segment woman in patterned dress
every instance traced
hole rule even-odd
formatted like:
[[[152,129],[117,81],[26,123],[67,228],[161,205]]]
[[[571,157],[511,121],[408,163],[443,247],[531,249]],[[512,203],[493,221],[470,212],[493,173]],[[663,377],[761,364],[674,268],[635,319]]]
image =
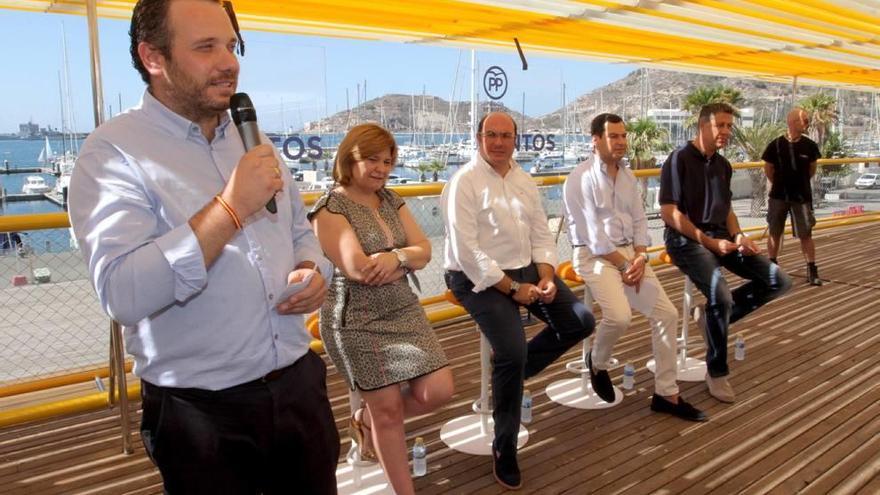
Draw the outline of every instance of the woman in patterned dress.
[[[453,392],[452,376],[446,357],[416,296],[410,288],[407,275],[425,266],[431,258],[431,245],[400,196],[384,187],[388,176],[395,166],[397,147],[392,135],[377,124],[364,124],[352,128],[339,145],[333,172],[337,186],[320,198],[309,215],[323,250],[336,267],[329,288],[327,300],[321,310],[320,333],[329,356],[350,387],[359,390],[367,406],[357,410],[351,419],[351,434],[356,438],[363,459],[376,454],[395,492],[400,495],[415,493],[409,472],[403,418],[428,413],[449,400]]]

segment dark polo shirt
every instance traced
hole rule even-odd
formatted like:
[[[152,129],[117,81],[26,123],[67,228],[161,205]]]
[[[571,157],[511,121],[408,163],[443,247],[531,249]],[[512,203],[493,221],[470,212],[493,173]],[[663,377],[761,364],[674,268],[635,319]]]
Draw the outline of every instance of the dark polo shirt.
[[[810,182],[810,164],[820,158],[821,154],[817,144],[806,136],[802,136],[795,142],[790,142],[785,136],[781,136],[769,143],[762,156],[762,160],[773,165],[772,186],[769,194],[770,198],[794,202],[812,202],[812,194]]]
[[[679,210],[687,216],[691,222],[701,230],[711,232],[726,231],[726,221],[731,208],[731,182],[733,170],[728,160],[716,152],[708,159],[690,142],[673,151],[662,166],[659,197],[659,204],[675,204]]]

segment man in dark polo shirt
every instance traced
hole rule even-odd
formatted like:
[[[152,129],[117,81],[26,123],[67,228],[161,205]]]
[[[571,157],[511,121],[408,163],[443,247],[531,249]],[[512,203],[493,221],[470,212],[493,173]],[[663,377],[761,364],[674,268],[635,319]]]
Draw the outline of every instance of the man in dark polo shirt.
[[[662,166],[660,191],[661,215],[666,225],[664,236],[666,249],[674,263],[708,299],[698,318],[707,347],[707,384],[711,395],[723,402],[735,402],[735,394],[728,380],[727,343],[729,325],[787,291],[791,285],[790,279],[781,269],[759,253],[759,247],[741,231],[731,204],[732,195],[730,185],[733,172],[730,162],[716,152],[727,145],[734,123],[734,109],[728,104],[717,103],[704,106],[699,113],[697,138],[674,151]],[[731,292],[721,270],[721,266],[748,281]]]
[[[808,280],[811,285],[822,286],[815,261],[815,248],[812,236],[812,228],[815,224],[810,181],[816,172],[817,160],[821,155],[818,145],[802,133],[808,129],[810,122],[808,113],[800,108],[795,108],[788,114],[787,121],[788,133],[769,143],[762,156],[765,174],[771,183],[767,216],[769,233],[768,246],[768,256],[774,264],[781,249],[786,218],[790,211],[793,234],[800,242],[802,252],[807,263]]]

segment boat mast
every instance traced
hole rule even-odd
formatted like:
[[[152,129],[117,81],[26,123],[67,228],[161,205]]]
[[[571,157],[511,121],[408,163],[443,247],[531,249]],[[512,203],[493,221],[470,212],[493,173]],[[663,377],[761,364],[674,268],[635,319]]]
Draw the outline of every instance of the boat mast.
[[[62,153],[62,157],[66,157],[67,153],[66,131],[66,127],[64,99],[64,93],[62,88],[62,82],[61,71],[58,72],[59,103],[61,115],[61,125],[60,132],[61,130]]]
[[[471,97],[470,120],[470,139],[476,139],[477,118],[476,85],[476,60],[475,51],[473,48],[471,51]]]

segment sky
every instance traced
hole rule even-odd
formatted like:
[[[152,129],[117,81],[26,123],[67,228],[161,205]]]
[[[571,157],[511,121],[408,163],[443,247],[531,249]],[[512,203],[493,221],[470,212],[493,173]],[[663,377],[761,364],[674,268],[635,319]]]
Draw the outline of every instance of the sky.
[[[256,105],[261,127],[268,131],[301,128],[303,123],[346,109],[346,91],[350,106],[355,106],[366,82],[366,99],[372,99],[388,93],[436,95],[447,100],[454,94],[456,100],[470,100],[470,51],[447,47],[286,35],[245,30],[246,54],[242,59],[238,91],[247,92]],[[0,115],[0,133],[16,133],[20,124],[28,121],[60,129],[62,100],[59,89],[59,77],[63,78],[65,60],[62,39],[66,39],[69,74],[69,97],[76,131],[87,132],[94,128],[90,79],[87,25],[86,17],[0,10],[0,42],[4,72],[0,80],[0,94],[6,95]],[[562,83],[566,85],[566,101],[624,76],[637,67],[560,58],[531,56],[526,53],[530,68],[524,72],[515,49],[512,45],[509,52],[477,51],[478,87],[484,71],[491,66],[500,66],[508,76],[508,90],[501,103],[520,111],[525,93],[525,114],[538,117],[562,106]],[[99,29],[105,115],[117,113],[138,103],[145,86],[131,64],[127,21],[99,20]]]

